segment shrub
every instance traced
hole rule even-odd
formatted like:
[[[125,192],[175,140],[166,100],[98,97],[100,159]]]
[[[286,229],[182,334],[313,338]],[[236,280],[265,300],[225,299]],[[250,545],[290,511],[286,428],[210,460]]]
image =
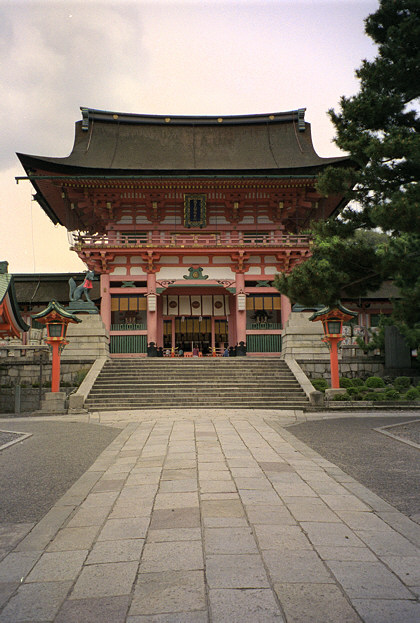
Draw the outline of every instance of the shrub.
[[[365,384],[363,380],[357,377],[352,379],[352,385],[355,387],[361,387]]]
[[[352,400],[362,401],[366,400],[365,395],[363,392],[361,392],[353,396]]]
[[[347,393],[352,397],[357,396],[360,392],[361,394],[361,389],[357,387],[348,387],[347,389]]]
[[[83,368],[76,373],[74,380],[74,386],[79,387],[82,382],[86,376],[89,370],[89,368]]]
[[[327,381],[323,378],[319,378],[317,379],[313,379],[311,382],[314,388],[319,391],[325,392],[326,391],[324,390],[328,388],[328,384]]]
[[[348,401],[352,398],[347,394],[338,394],[333,397],[334,402],[335,401]]]
[[[385,393],[375,393],[373,392],[369,393],[369,392],[364,395],[364,400],[373,401],[377,401],[385,399]]]
[[[405,393],[404,398],[406,400],[411,401],[415,401],[419,399],[420,399],[420,392],[419,390],[415,388],[411,388]]]
[[[345,377],[340,377],[339,382],[341,388],[349,388],[353,386],[353,384],[352,379]]]
[[[385,393],[385,399],[388,400],[398,400],[400,397],[400,395],[398,391],[394,389],[388,389]]]
[[[410,387],[410,378],[406,376],[399,376],[401,377],[396,377],[393,383],[394,387],[399,391],[407,389]]]
[[[370,376],[372,377],[368,377],[365,383],[366,387],[371,388],[381,388],[385,386],[385,384],[382,378],[375,376]]]

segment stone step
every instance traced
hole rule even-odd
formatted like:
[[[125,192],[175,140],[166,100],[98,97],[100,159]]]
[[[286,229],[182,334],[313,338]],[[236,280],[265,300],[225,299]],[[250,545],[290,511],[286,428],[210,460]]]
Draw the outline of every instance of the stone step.
[[[205,382],[201,381],[195,383],[184,379],[164,381],[160,382],[156,380],[145,382],[140,380],[132,383],[105,381],[97,381],[92,389],[99,389],[102,391],[113,389],[118,389],[121,391],[126,391],[131,388],[144,391],[150,389],[166,389],[172,391],[181,388],[184,390],[191,388],[192,389],[212,391],[219,388],[236,389],[239,391],[250,390],[262,392],[268,390],[283,390],[288,388],[301,390],[298,382],[293,380],[274,382],[270,380],[265,380],[260,383],[253,383],[242,380],[237,382],[233,379],[225,379],[214,381]]]
[[[119,402],[111,403],[108,401],[102,403],[98,401],[86,403],[86,408],[91,411],[96,410],[113,411],[135,409],[164,408],[212,408],[257,408],[262,409],[305,408],[309,405],[306,401],[302,400],[266,401],[260,401],[215,400],[210,404],[206,401],[199,402],[193,401],[187,401],[183,402],[170,400],[163,401],[148,401]]]
[[[106,364],[97,379],[85,403],[86,408],[93,410],[116,410],[158,408],[219,408],[305,408],[309,403],[299,384],[285,362],[276,357],[268,358],[206,358],[166,359],[156,358],[112,360]]]
[[[301,394],[297,392],[286,392],[278,394],[273,394],[269,396],[254,393],[240,394],[233,394],[229,392],[214,392],[210,394],[188,393],[188,395],[182,392],[176,393],[166,393],[156,392],[151,393],[146,396],[142,393],[126,395],[108,394],[92,394],[88,400],[93,401],[98,401],[113,400],[111,401],[125,400],[129,401],[146,399],[152,401],[164,399],[175,399],[180,400],[184,399],[189,400],[203,400],[208,401],[217,398],[222,398],[228,400],[251,400],[258,399],[259,401],[297,399],[301,399]]]
[[[155,371],[121,372],[111,372],[101,373],[100,377],[107,378],[133,379],[142,378],[153,378],[157,379],[170,378],[207,379],[230,378],[241,379],[239,378],[256,379],[263,379],[268,377],[273,378],[278,380],[286,378],[294,378],[294,375],[290,373],[284,374],[278,372],[268,371],[263,372],[255,371],[248,372],[244,371],[203,371],[199,372],[193,371]]]
[[[237,377],[230,374],[219,375],[210,377],[206,376],[204,380],[202,376],[194,377],[186,376],[184,374],[177,376],[164,376],[164,377],[152,375],[148,376],[101,376],[98,382],[105,383],[115,383],[116,381],[120,384],[129,385],[140,382],[147,384],[157,384],[178,383],[182,381],[186,383],[210,383],[214,385],[218,383],[228,383],[235,384],[239,383],[243,385],[247,384],[258,385],[269,383],[273,385],[277,383],[297,383],[294,376],[264,376],[258,377],[252,376],[248,377],[243,375]]]

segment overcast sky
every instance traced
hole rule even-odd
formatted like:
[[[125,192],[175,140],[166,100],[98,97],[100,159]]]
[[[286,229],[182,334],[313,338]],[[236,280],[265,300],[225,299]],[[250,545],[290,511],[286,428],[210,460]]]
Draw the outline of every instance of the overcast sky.
[[[81,271],[86,268],[74,252],[70,252],[65,228],[53,226],[37,203],[31,200],[33,189],[27,180],[16,185],[14,177],[24,174],[14,152],[51,156],[67,156],[72,148],[75,122],[81,118],[80,106],[114,111],[151,114],[224,115],[261,113],[306,108],[306,120],[311,123],[315,150],[323,157],[340,153],[332,142],[334,129],[327,115],[328,108],[337,108],[340,96],[355,94],[359,89],[354,73],[364,58],[373,58],[377,51],[364,32],[363,20],[379,6],[377,0],[323,0],[207,1],[153,0],[149,1],[85,0],[0,0],[0,84],[2,115],[0,162],[0,209],[1,219],[0,260],[9,260],[9,273]]]

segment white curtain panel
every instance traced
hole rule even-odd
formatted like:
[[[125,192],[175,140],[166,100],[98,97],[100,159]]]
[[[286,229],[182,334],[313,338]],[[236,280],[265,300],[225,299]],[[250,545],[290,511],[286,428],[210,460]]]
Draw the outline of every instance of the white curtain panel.
[[[214,295],[213,298],[213,315],[216,316],[224,316],[225,314],[225,299],[224,295]]]
[[[168,315],[171,316],[178,316],[179,314],[179,307],[178,296],[176,295],[170,295],[166,298],[168,298]]]
[[[201,295],[191,295],[190,300],[191,298],[191,315],[194,316],[201,316],[202,314],[202,299]]]
[[[170,295],[162,297],[162,311],[163,315],[174,316],[198,316],[227,316],[230,314],[229,295],[218,295]]]
[[[188,295],[182,295],[180,296],[179,297],[179,315],[184,316],[191,316],[192,314],[191,301],[191,297]]]
[[[212,295],[204,295],[200,298],[202,298],[202,315],[205,316],[212,316],[213,312],[213,299]]]

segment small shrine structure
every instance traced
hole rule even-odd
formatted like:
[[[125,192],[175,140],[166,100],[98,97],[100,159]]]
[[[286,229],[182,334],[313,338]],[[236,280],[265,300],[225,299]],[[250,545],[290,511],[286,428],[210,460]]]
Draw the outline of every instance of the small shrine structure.
[[[129,114],[82,108],[82,120],[76,122],[74,147],[68,157],[56,158],[17,154],[35,190],[35,199],[53,222],[63,225],[71,234],[71,247],[91,271],[100,276],[101,318],[110,335],[111,354],[134,356],[145,353],[151,341],[166,350],[191,352],[195,344],[203,354],[220,353],[225,347],[245,342],[248,354],[280,353],[282,328],[290,313],[290,302],[271,285],[275,274],[289,271],[311,254],[310,238],[304,233],[311,221],[327,218],[341,206],[342,196],[322,197],[316,190],[317,175],[328,165],[340,167],[348,164],[348,157],[320,158],[312,145],[310,124],[305,121],[305,109],[277,113],[236,116],[169,116]]]
[[[9,338],[20,338],[23,332],[27,332],[30,328],[22,318],[18,302],[16,296],[14,284],[13,275],[8,274],[8,261],[0,261],[0,339]]]

